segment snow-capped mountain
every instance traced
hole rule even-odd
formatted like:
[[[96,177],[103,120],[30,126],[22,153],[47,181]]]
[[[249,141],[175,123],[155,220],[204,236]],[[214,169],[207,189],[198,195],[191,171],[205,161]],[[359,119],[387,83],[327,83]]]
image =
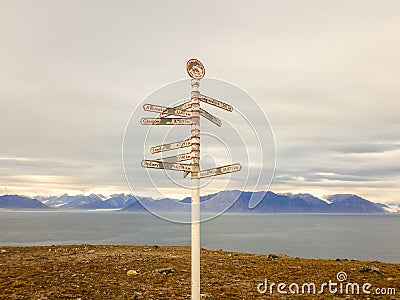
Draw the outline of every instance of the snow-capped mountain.
[[[346,197],[341,197],[341,201],[329,203],[309,194],[299,194],[281,195],[270,192],[256,192],[261,199],[258,205],[253,208],[249,208],[249,202],[253,194],[252,192],[230,191],[224,191],[201,197],[201,210],[205,212],[210,211],[219,211],[229,207],[228,212],[253,213],[383,213],[387,212],[384,205],[375,203],[355,195],[349,195]],[[150,207],[155,211],[190,211],[190,205],[182,205],[182,203],[186,204],[190,204],[190,198],[186,198],[181,201],[175,201],[171,199],[155,200],[148,199],[142,201],[146,207]],[[124,210],[131,211],[136,211],[140,207],[136,201]]]
[[[352,194],[340,194],[328,196],[325,201],[307,193],[291,194],[293,193],[277,194],[270,191],[266,192],[245,192],[234,190],[232,191],[223,191],[201,197],[201,210],[205,212],[220,211],[234,212],[253,213],[400,213],[400,208],[397,204],[389,205],[380,203],[376,203]],[[182,200],[177,200],[168,198],[159,200],[134,196],[125,194],[118,194],[112,195],[108,198],[100,195],[92,194],[87,196],[83,195],[72,196],[68,195],[45,197],[34,197],[48,206],[60,209],[84,209],[88,210],[99,209],[120,209],[128,211],[144,211],[143,205],[155,211],[189,212],[191,199],[190,196]],[[256,196],[260,201],[256,207],[249,208],[249,203],[252,196]]]

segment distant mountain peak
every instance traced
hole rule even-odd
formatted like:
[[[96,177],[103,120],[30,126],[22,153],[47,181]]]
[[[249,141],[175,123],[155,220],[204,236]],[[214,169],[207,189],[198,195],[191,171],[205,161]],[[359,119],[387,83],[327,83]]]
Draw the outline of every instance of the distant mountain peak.
[[[4,196],[0,196],[0,208],[7,209],[48,209],[49,207],[43,204],[43,203],[36,199],[29,198],[24,196],[16,195],[2,195]]]
[[[355,196],[357,195],[351,194],[333,194],[335,195],[330,195],[326,197],[327,200],[334,203],[335,202],[339,202],[347,199],[351,197]]]

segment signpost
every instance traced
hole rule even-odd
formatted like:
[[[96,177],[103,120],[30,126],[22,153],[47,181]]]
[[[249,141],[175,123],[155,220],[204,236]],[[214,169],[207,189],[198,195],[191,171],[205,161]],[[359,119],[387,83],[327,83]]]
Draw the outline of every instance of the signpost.
[[[191,125],[191,137],[185,140],[151,147],[149,151],[153,154],[188,147],[192,147],[190,152],[153,160],[143,160],[141,164],[144,168],[149,168],[182,171],[185,178],[190,172],[192,181],[191,196],[191,300],[200,300],[200,191],[199,187],[200,179],[240,171],[242,166],[238,163],[206,170],[200,170],[200,116],[204,117],[218,126],[222,126],[222,122],[217,118],[200,107],[200,101],[217,107],[225,110],[229,112],[233,112],[233,106],[213,98],[206,96],[200,94],[199,90],[200,80],[205,76],[205,69],[202,63],[196,59],[190,59],[187,63],[186,68],[188,75],[192,78],[191,83],[192,88],[190,100],[173,107],[168,107],[146,103],[143,107],[145,111],[155,112],[159,113],[158,118],[142,118],[139,122],[143,125]],[[190,164],[182,164],[177,162],[191,160]],[[180,118],[166,118],[171,115],[182,117]]]

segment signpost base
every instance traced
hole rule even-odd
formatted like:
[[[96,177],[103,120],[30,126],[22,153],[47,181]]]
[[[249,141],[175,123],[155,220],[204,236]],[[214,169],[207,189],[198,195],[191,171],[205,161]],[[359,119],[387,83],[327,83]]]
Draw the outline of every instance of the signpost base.
[[[192,265],[191,274],[191,285],[191,300],[200,300],[200,203],[199,182],[199,178],[192,178],[192,189],[191,193],[192,197],[191,210],[191,267]]]

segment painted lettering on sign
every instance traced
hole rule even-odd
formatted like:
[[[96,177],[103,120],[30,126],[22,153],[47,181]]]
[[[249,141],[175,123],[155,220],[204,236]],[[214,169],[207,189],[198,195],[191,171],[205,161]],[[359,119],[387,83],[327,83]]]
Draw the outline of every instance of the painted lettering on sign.
[[[199,178],[202,178],[214,176],[225,174],[233,172],[236,172],[241,170],[241,165],[238,163],[230,165],[229,165],[216,168],[212,169],[204,170],[199,172]]]
[[[184,164],[173,163],[165,162],[161,162],[153,160],[143,160],[141,165],[143,166],[141,167],[149,168],[164,169],[169,170],[186,171],[191,172],[193,168],[193,166],[192,165]]]
[[[181,148],[190,147],[191,145],[191,138],[190,138],[183,141],[180,141],[167,144],[159,145],[155,146],[150,148],[150,152],[154,154],[155,153],[177,149]]]
[[[140,121],[142,125],[190,125],[192,124],[192,120],[187,118],[162,118],[164,119],[156,118],[142,118]]]
[[[144,104],[143,106],[144,110],[154,112],[160,113],[185,117],[189,117],[192,115],[191,112],[176,108],[171,108],[157,105],[149,104]]]
[[[233,107],[232,106],[228,104],[210,97],[204,95],[200,95],[199,98],[200,101],[210,104],[223,109],[231,112],[233,111]]]
[[[191,108],[191,100],[187,101],[179,105],[173,107],[173,109],[178,110],[185,111],[190,108]],[[169,113],[165,112],[166,113],[161,113],[159,116],[159,118],[164,118],[170,115]]]

